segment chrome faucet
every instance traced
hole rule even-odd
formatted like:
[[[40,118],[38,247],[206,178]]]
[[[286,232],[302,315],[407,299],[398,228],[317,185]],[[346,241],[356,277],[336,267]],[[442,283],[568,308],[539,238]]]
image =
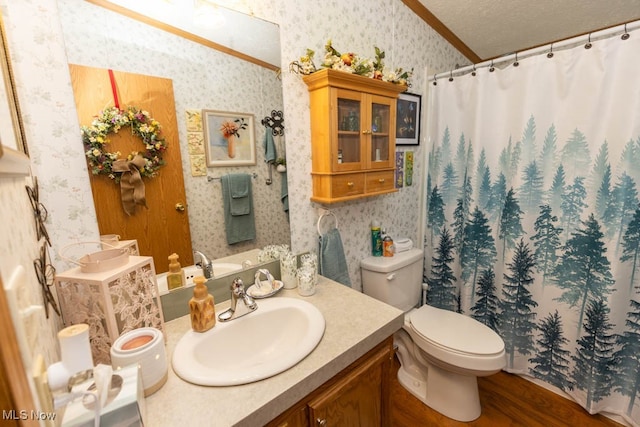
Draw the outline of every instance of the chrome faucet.
[[[195,257],[199,258],[199,261],[195,262],[195,265],[200,267],[203,271],[203,274],[205,278],[209,279],[213,277],[213,260],[209,260],[202,252],[198,251],[194,251]]]
[[[256,310],[258,306],[251,296],[245,292],[243,281],[239,278],[235,278],[230,286],[231,294],[231,304],[230,308],[219,314],[218,319],[223,322],[229,321],[245,315]],[[243,304],[238,304],[238,300],[242,300]]]

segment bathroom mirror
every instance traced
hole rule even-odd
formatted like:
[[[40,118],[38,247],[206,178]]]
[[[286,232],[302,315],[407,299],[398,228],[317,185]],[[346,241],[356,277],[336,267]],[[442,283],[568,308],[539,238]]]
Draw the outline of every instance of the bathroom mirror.
[[[210,45],[179,31],[170,31],[152,24],[158,19],[136,19],[129,14],[122,14],[104,6],[105,0],[59,0],[58,4],[68,63],[172,79],[175,106],[188,206],[189,224],[193,249],[204,253],[211,258],[216,259],[272,244],[290,244],[290,233],[287,213],[283,211],[281,180],[285,178],[264,162],[263,138],[266,130],[260,122],[274,110],[283,111],[282,88],[276,67],[266,62],[261,65],[233,53],[214,48]],[[194,158],[188,146],[190,136],[187,124],[187,113],[203,109],[248,113],[254,115],[257,161],[255,166],[207,168],[206,172],[211,177],[218,177],[230,173],[247,173],[256,176],[252,181],[256,222],[256,239],[227,246],[224,228],[224,216],[220,180],[209,181],[206,176],[194,176]],[[274,140],[279,157],[284,157],[284,136],[275,136]],[[250,34],[252,26],[248,23],[229,29]],[[280,52],[279,35],[270,47]],[[273,175],[273,185],[265,184],[270,175]],[[263,21],[247,16],[248,22],[254,19],[265,25]],[[117,230],[112,230],[108,233],[125,234]]]
[[[4,146],[28,154],[28,150],[24,133],[16,91],[12,71],[5,30],[1,14],[0,17],[0,66],[2,74],[3,82],[0,86],[0,127],[0,158],[2,155],[2,146]]]

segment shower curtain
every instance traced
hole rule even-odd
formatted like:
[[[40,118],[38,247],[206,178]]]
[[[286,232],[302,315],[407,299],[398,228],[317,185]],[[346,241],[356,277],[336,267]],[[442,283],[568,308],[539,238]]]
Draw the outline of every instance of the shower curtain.
[[[424,279],[429,285],[427,304],[467,314],[494,329],[504,339],[507,356],[507,371],[535,378],[570,395],[592,414],[603,411],[618,414],[637,427],[640,420],[640,30],[622,40],[620,35],[559,51],[542,54],[492,67],[479,68],[466,75],[442,78],[430,85],[425,265]]]

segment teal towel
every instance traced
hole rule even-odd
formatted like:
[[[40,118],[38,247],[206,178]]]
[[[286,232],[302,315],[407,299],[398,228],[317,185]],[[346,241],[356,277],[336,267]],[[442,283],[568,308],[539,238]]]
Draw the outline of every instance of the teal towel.
[[[244,190],[242,184],[235,188],[236,178],[232,173],[221,178],[223,198],[225,229],[227,241],[229,245],[248,240],[254,240],[256,236],[255,220],[252,205],[252,193],[250,176],[246,174],[236,174],[245,176],[245,180],[237,179],[246,183],[246,197],[233,198],[232,193],[238,194],[242,194]],[[247,211],[247,214],[232,214],[232,206],[237,203],[241,206],[234,211],[241,212]],[[248,208],[244,205],[248,205]]]
[[[347,286],[351,287],[350,276],[349,278],[348,269],[340,234],[338,230],[335,228],[319,237],[319,273],[323,276]]]
[[[283,204],[283,209],[286,213],[287,212],[289,211],[288,190],[287,175],[286,171],[281,174],[281,200]]]
[[[230,200],[230,213],[234,216],[250,214],[252,201],[250,196],[251,180],[251,176],[247,174],[227,174],[231,199]]]
[[[263,142],[265,153],[265,163],[271,163],[276,161],[277,155],[276,148],[274,142],[271,128],[265,125],[265,134]]]

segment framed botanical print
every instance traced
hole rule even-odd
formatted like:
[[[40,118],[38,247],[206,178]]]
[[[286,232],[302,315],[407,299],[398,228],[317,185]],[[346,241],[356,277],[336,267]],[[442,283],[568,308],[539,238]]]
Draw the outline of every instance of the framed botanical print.
[[[208,110],[202,110],[203,129],[204,135],[207,167],[256,165],[256,157],[254,118],[253,114]]]

